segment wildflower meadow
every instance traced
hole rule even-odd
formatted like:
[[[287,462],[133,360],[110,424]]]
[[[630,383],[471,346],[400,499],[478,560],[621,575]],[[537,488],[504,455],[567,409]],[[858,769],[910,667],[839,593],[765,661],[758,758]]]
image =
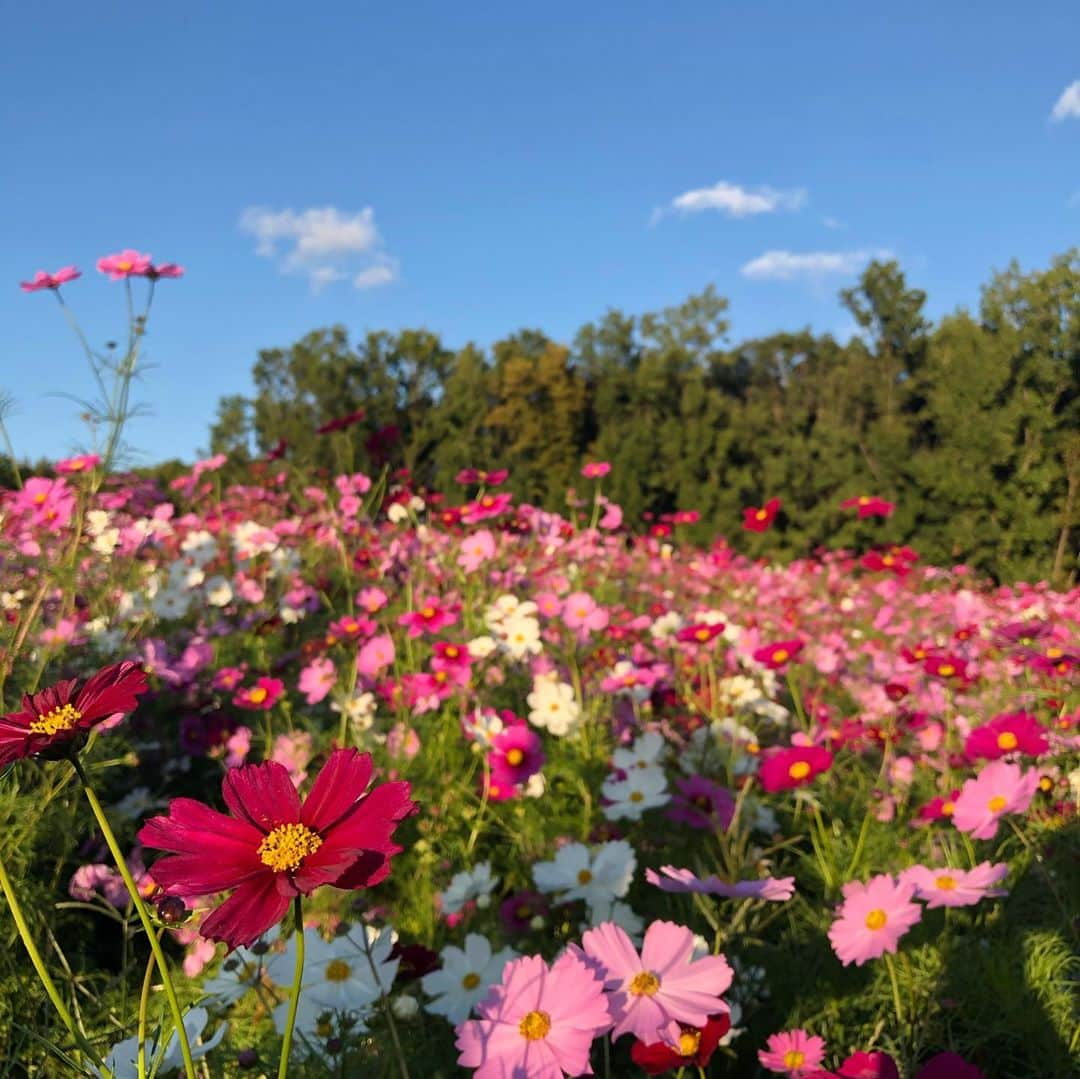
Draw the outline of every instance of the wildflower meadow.
[[[65,298],[81,277],[74,266],[26,279],[27,303],[58,302],[86,356],[93,388],[88,451],[27,472],[16,465],[0,500],[0,1076],[111,1076],[557,1079],[563,1075],[887,1079],[1065,1079],[1080,1070],[1080,588],[995,580],[963,564],[930,564],[890,531],[897,504],[885,490],[851,488],[828,509],[856,541],[781,560],[768,547],[789,492],[767,489],[705,541],[692,504],[640,523],[610,496],[617,468],[599,454],[584,462],[561,513],[514,497],[503,461],[476,459],[438,491],[404,467],[358,467],[345,451],[361,411],[322,416],[313,432],[340,468],[298,468],[282,450],[239,464],[218,453],[165,478],[125,470],[123,435],[157,292],[185,286],[182,267],[127,249],[96,264],[127,304],[126,334],[100,352],[79,329]]]

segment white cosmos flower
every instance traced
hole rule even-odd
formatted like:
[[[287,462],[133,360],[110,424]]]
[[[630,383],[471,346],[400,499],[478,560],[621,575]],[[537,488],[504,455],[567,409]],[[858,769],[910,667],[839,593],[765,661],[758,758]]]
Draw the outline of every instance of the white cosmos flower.
[[[216,540],[210,532],[205,530],[195,530],[187,534],[180,545],[180,549],[189,560],[199,567],[204,567],[212,561],[218,554],[218,546]]]
[[[612,759],[613,768],[629,772],[635,770],[654,768],[662,764],[667,746],[662,735],[654,731],[647,731],[639,736],[630,748],[618,748],[613,752]]]
[[[203,587],[207,603],[216,607],[225,607],[233,600],[234,592],[228,579],[220,575],[215,575],[204,582]]]
[[[429,1013],[445,1016],[455,1027],[467,1018],[474,1005],[485,997],[491,985],[499,981],[506,962],[517,956],[512,948],[504,948],[494,954],[490,942],[481,934],[471,933],[466,936],[463,949],[452,945],[446,946],[440,954],[442,965],[440,969],[424,976],[421,980],[423,991],[434,998],[424,1006]]]
[[[547,677],[541,677],[534,681],[533,690],[526,698],[531,710],[528,718],[533,725],[547,730],[555,736],[566,736],[578,722],[580,710],[575,698],[573,687],[565,683],[559,682]]]
[[[552,861],[535,863],[533,867],[533,879],[539,891],[546,893],[557,893],[557,899],[563,903],[583,898],[591,906],[598,906],[626,895],[636,869],[636,857],[630,844],[624,840],[615,840],[600,845],[593,851],[581,843],[568,843],[557,851]]]
[[[612,900],[592,905],[588,908],[589,921],[582,926],[582,930],[597,926],[605,922],[613,922],[625,930],[636,945],[641,945],[644,920],[626,903],[619,900]]]
[[[515,659],[522,659],[526,656],[539,654],[542,649],[540,638],[540,628],[538,620],[532,615],[520,615],[516,613],[502,624],[501,633],[503,647]]]
[[[219,1044],[227,1031],[228,1023],[222,1023],[210,1039],[199,1045],[198,1041],[209,1020],[209,1012],[201,1006],[190,1009],[183,1017],[183,1025],[188,1038],[193,1060],[199,1060]],[[135,1036],[124,1040],[113,1046],[104,1063],[115,1079],[138,1079],[139,1074],[137,1064],[139,1038]],[[179,1042],[175,1032],[171,1030],[156,1070],[153,1074],[162,1076],[184,1065]],[[145,1058],[148,1067],[158,1060],[158,1047],[156,1041],[148,1040],[145,1047]],[[94,1068],[99,1076],[106,1074]]]
[[[603,814],[607,820],[623,819],[640,820],[645,810],[663,806],[670,801],[665,775],[660,769],[649,767],[631,771],[625,779],[608,779],[602,786],[603,797],[611,803],[603,807]]]
[[[490,896],[498,882],[498,878],[492,876],[490,862],[483,862],[470,869],[455,874],[446,890],[441,895],[442,909],[445,914],[455,914],[460,912],[468,901],[476,901],[478,906],[486,906],[490,904]]]

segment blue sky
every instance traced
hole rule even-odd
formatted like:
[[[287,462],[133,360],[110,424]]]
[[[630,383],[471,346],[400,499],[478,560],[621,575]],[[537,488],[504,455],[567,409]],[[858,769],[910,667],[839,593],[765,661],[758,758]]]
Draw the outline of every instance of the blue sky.
[[[1075,2],[910,2],[888,19],[877,4],[768,2],[427,3],[73,4],[4,5],[4,60],[0,68],[0,191],[4,212],[0,283],[0,386],[18,401],[8,426],[22,456],[62,455],[84,439],[75,405],[50,393],[88,394],[91,377],[50,296],[21,294],[17,281],[74,262],[85,271],[65,292],[95,342],[122,332],[122,291],[92,270],[97,257],[128,245],[187,267],[185,279],[161,284],[148,344],[153,363],[138,391],[154,415],[134,423],[129,436],[147,461],[196,453],[219,395],[247,391],[257,349],[288,344],[310,329],[340,321],[353,331],[424,325],[455,346],[534,325],[562,338],[612,305],[634,313],[675,303],[710,283],[731,300],[732,338],[807,326],[845,335],[851,323],[835,299],[870,253],[891,251],[929,296],[932,315],[977,302],[979,285],[1014,258],[1030,268],[1080,242],[1080,84],[1080,15]]]

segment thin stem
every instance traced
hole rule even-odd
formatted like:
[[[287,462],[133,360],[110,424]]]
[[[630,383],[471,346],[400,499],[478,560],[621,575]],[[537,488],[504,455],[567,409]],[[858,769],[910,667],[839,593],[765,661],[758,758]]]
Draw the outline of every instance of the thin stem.
[[[296,894],[293,904],[296,939],[296,959],[293,984],[291,990],[277,1079],[285,1079],[288,1071],[288,1065],[302,984],[305,956],[305,945],[302,903],[302,895]]]
[[[155,962],[152,952],[147,963],[141,990],[138,1015],[137,1037],[138,1041],[137,1054],[137,1065],[138,1079],[145,1079],[146,1072],[145,1047],[149,999]]]
[[[886,952],[883,956],[890,980],[895,1011],[898,1023],[902,1028],[904,1023],[904,1019],[899,987],[894,961],[891,954]]]
[[[111,1072],[104,1068],[100,1057],[77,1028],[48,971],[29,929],[6,869],[4,862],[0,858],[0,890],[2,890],[18,932],[36,973],[60,1018],[76,1042],[82,1050],[106,1076],[111,1076]]]
[[[380,988],[380,996],[400,1071],[401,1079],[410,1079],[408,1068],[385,988],[381,984],[374,961],[367,931],[367,925],[361,927],[363,944],[374,982]]]
[[[196,1079],[194,1064],[182,1014],[170,974],[167,961],[145,903],[134,880],[101,804],[91,786],[81,763],[76,757],[72,764],[82,784],[85,795],[115,863],[138,913],[160,972],[163,986],[172,1016],[183,1060],[186,1079]]]

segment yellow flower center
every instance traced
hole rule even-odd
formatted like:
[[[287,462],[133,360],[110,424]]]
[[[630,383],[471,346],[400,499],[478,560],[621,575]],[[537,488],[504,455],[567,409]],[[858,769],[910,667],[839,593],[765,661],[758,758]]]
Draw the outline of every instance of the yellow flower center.
[[[588,869],[581,869],[577,875],[577,879],[580,885],[585,885],[591,882],[593,878],[592,872]]]
[[[710,630],[702,628],[696,631],[695,634],[696,639],[703,642],[708,640],[710,636]]]
[[[34,496],[33,500],[37,505],[41,505],[45,503],[47,499],[47,495],[43,492],[39,492]]]
[[[955,667],[949,664],[945,664],[939,667],[938,672],[942,677],[951,677],[955,672]]]
[[[459,654],[459,649],[455,646],[448,646],[445,650],[445,656],[452,659],[457,657]]]
[[[1004,731],[998,735],[997,742],[998,748],[1004,751],[1010,751],[1016,749],[1018,742],[1016,735],[1010,731]]]
[[[28,728],[31,733],[52,736],[60,731],[72,729],[82,717],[81,713],[70,704],[66,704],[61,707],[56,708],[32,721]]]
[[[630,793],[629,798],[629,802],[638,803],[644,800],[644,796],[642,792],[635,790]]]
[[[430,606],[425,606],[420,612],[423,618],[430,619],[434,617],[436,612],[434,608]]]
[[[326,1039],[330,1037],[333,1032],[332,1024],[329,1021],[323,1020],[318,1022],[315,1027],[315,1032],[318,1037]]]
[[[887,916],[884,910],[877,908],[870,911],[865,918],[865,924],[868,929],[875,931],[882,929],[887,924]]]
[[[1007,801],[1005,797],[997,794],[996,796],[992,797],[987,804],[989,810],[993,813],[999,813],[1005,808]]]
[[[942,804],[941,810],[942,816],[952,816],[955,810],[955,803],[952,801],[947,801]]]
[[[641,971],[633,977],[628,986],[629,992],[636,996],[654,996],[660,987],[660,979],[653,973],[649,971]]]
[[[763,521],[767,519],[768,515],[767,511],[763,509],[759,509],[755,515],[756,520]],[[688,1053],[683,1055],[689,1055]]]
[[[276,828],[265,837],[260,844],[257,851],[262,862],[275,872],[294,871],[299,868],[305,857],[314,853],[320,848],[323,842],[322,838],[304,825],[299,823],[290,823]]]
[[[804,779],[810,774],[811,768],[808,762],[804,761],[795,761],[789,768],[789,777],[794,780],[800,780]]]
[[[351,965],[340,959],[333,959],[327,965],[325,971],[325,976],[326,980],[336,983],[346,981],[351,975]]]
[[[789,1050],[784,1054],[783,1061],[785,1067],[792,1069],[801,1067],[805,1060],[805,1055],[802,1051],[796,1050]]]
[[[116,263],[117,268],[122,271],[130,271],[134,264],[128,260],[121,260]]]
[[[545,1038],[551,1029],[551,1019],[547,1013],[535,1010],[527,1013],[519,1023],[519,1031],[526,1040],[533,1041]]]
[[[1064,654],[1062,649],[1055,646],[1052,646],[1047,649],[1047,658],[1054,659],[1060,658]],[[40,499],[43,496],[39,496]]]
[[[955,890],[957,886],[956,879],[949,875],[941,875],[936,878],[935,883],[936,887],[940,890],[948,891]]]
[[[1044,793],[1049,793],[1053,788],[1053,781],[1051,777],[1047,776],[1042,776],[1039,780],[1039,789]]]
[[[249,699],[251,702],[259,704],[264,702],[268,696],[268,691],[262,687],[256,687],[249,692]]]
[[[781,663],[785,661],[789,658],[789,652],[785,649],[779,649],[774,651],[772,657],[774,663]]]
[[[474,972],[468,972],[463,978],[461,983],[463,988],[468,991],[475,989],[480,984],[481,980],[480,976]]]
[[[868,505],[871,500],[868,496],[863,495],[858,498],[858,505]],[[803,1062],[802,1061],[802,1054],[799,1054],[800,1058],[799,1063]]]
[[[506,760],[510,765],[515,767],[521,764],[524,758],[524,754],[522,750],[518,748],[511,748],[506,754]]]
[[[690,1032],[685,1032],[680,1035],[678,1043],[678,1051],[682,1057],[691,1057],[697,1053],[700,1045],[701,1035],[697,1030]]]

